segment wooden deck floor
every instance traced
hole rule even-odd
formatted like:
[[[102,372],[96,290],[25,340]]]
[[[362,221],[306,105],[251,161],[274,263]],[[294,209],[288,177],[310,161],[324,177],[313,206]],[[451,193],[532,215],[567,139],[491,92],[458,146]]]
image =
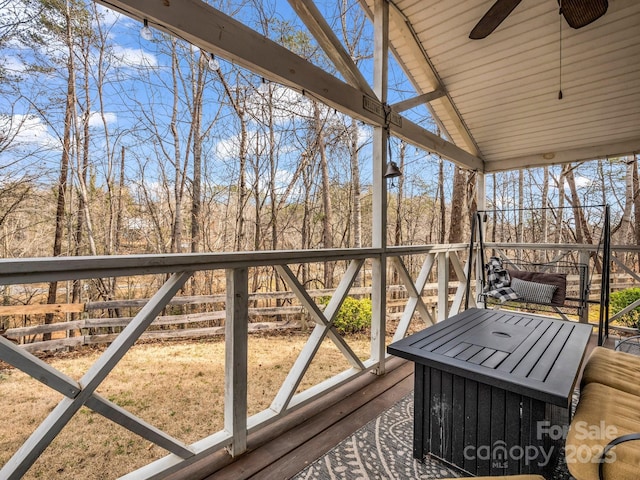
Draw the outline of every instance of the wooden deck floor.
[[[387,374],[381,377],[372,374],[364,376],[334,391],[328,397],[305,406],[287,417],[248,437],[249,452],[234,460],[223,452],[219,452],[188,467],[168,477],[171,480],[196,479],[217,480],[283,480],[293,476],[361,427],[413,391],[413,363],[397,358],[391,358],[388,363]],[[597,335],[593,334],[587,349],[587,357],[597,344]],[[614,342],[611,338],[606,345],[611,348]]]

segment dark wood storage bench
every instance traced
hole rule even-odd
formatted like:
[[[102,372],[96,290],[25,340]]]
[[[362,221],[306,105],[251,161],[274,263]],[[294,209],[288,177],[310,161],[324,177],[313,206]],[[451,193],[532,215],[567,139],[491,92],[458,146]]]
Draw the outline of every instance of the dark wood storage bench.
[[[501,310],[470,309],[387,346],[389,353],[415,362],[414,421],[414,457],[422,460],[428,453],[475,475],[495,475],[535,473],[548,474],[557,466],[570,418],[571,401],[592,329],[590,325]]]

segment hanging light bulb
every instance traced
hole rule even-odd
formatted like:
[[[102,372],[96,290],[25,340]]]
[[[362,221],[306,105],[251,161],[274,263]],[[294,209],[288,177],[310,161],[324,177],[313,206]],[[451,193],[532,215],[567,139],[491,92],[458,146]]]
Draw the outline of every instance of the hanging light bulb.
[[[218,61],[215,57],[213,53],[211,53],[210,58],[208,62],[208,68],[212,71],[217,71],[220,69],[220,65]]]
[[[148,25],[148,20],[144,18],[143,22],[143,26],[141,30],[140,29],[140,34],[143,39],[149,41],[153,39],[153,33],[149,26]]]
[[[258,90],[259,93],[263,95],[268,93],[269,91],[269,87],[265,79],[263,78],[262,77],[262,82],[259,87]]]

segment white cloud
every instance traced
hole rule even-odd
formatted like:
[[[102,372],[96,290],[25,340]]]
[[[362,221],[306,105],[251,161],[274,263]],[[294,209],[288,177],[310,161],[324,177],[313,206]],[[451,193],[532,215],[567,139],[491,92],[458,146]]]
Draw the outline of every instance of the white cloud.
[[[2,67],[11,73],[16,74],[23,73],[26,69],[26,65],[19,58],[15,56],[7,55],[4,59],[0,60],[2,63]]]
[[[215,155],[218,159],[225,160],[231,159],[238,158],[239,154],[239,137],[231,137],[218,141],[214,147]]]
[[[214,148],[216,157],[221,160],[233,160],[239,158],[240,154],[240,143],[241,143],[239,134],[225,138],[217,142]],[[247,154],[254,156],[267,151],[269,139],[268,136],[262,134],[258,131],[248,131],[246,142]]]
[[[313,109],[312,102],[306,97],[296,91],[269,81],[266,85],[270,88],[273,103],[272,120],[277,124],[289,122],[293,116],[300,117],[309,118],[313,116]],[[261,85],[247,85],[242,87],[246,92],[246,98],[244,102],[244,107],[248,114],[248,119],[262,119],[263,123],[266,121],[267,110],[268,94],[259,92]],[[321,109],[328,109],[330,107],[320,106]]]
[[[112,56],[112,64],[117,67],[132,68],[137,68],[141,67],[146,68],[154,68],[158,66],[158,62],[156,56],[149,53],[141,49],[130,48],[117,45],[113,47]]]
[[[135,182],[130,186],[134,193],[135,198],[140,202],[143,202],[147,198],[151,201],[158,201],[164,197],[165,193],[165,187],[158,181],[145,180],[143,177],[140,182]]]
[[[593,180],[583,176],[575,176],[575,184],[577,189],[589,187],[593,182]]]
[[[58,139],[49,133],[47,125],[38,117],[31,115],[14,115],[11,118],[7,117],[0,118],[0,128],[4,130],[8,130],[8,137],[13,136],[13,144],[17,147],[34,146],[49,149],[59,149],[61,146]]]
[[[91,112],[89,119],[89,127],[103,127],[103,120],[102,115],[98,112]],[[104,112],[104,120],[108,125],[113,124],[117,122],[117,117],[116,113],[110,112]]]

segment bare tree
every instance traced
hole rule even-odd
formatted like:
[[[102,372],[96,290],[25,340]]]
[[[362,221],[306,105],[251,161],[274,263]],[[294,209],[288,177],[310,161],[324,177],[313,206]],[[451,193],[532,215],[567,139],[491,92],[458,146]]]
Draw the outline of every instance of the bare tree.
[[[612,227],[612,236],[616,235],[617,243],[624,245],[627,244],[633,244],[634,239],[632,217],[634,201],[634,171],[635,157],[624,157],[619,160],[625,165],[626,172],[624,178],[625,187],[621,218],[618,224]]]
[[[362,245],[362,217],[361,186],[360,175],[359,158],[358,135],[359,131],[357,121],[352,118],[350,127],[348,131],[349,135],[349,154],[351,173],[352,211],[352,222],[353,233],[352,246],[359,249]]]
[[[454,169],[453,190],[451,204],[448,243],[457,243],[463,241],[463,222],[459,221],[463,218],[463,214],[466,192],[466,173],[462,168],[455,166]]]
[[[248,192],[246,183],[247,149],[248,140],[246,111],[247,89],[240,84],[232,91],[221,70],[218,70],[218,75],[223,85],[226,94],[234,111],[238,118],[240,125],[240,135],[238,149],[238,170],[237,197],[238,197],[235,224],[235,236],[234,249],[238,251],[243,248],[246,233],[245,228],[245,208],[248,196]]]
[[[394,245],[401,245],[403,240],[402,235],[402,217],[401,213],[402,205],[402,200],[404,196],[404,186],[405,178],[402,174],[398,179],[396,199],[395,224],[394,235]],[[406,144],[401,140],[399,151],[399,167],[401,171],[404,169],[405,161]],[[397,282],[399,278],[395,278],[394,281]]]
[[[444,160],[440,157],[438,157],[438,175],[437,192],[436,196],[439,206],[439,243],[444,244],[446,237],[446,209],[444,185]]]
[[[68,185],[70,154],[72,147],[72,128],[75,110],[76,87],[75,82],[76,70],[74,58],[74,35],[72,23],[71,7],[70,2],[66,1],[61,4],[52,4],[50,8],[54,11],[52,13],[55,19],[50,25],[54,25],[56,21],[62,20],[61,25],[57,33],[64,42],[67,52],[66,64],[67,90],[65,99],[64,122],[64,129],[62,139],[62,151],[60,163],[60,171],[57,189],[57,205],[56,210],[54,238],[52,256],[59,256],[62,252],[62,242],[65,224],[66,200]],[[54,281],[49,284],[47,303],[52,304],[57,302],[58,281]],[[47,313],[43,323],[48,324],[53,322],[53,314]],[[45,341],[51,339],[51,333],[46,333],[42,336]],[[60,14],[61,18],[56,15]]]

